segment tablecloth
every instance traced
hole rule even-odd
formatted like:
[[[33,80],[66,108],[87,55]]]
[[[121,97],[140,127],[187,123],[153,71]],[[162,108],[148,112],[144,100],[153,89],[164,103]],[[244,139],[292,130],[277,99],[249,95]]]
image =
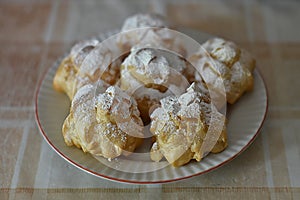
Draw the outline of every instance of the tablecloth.
[[[300,70],[300,1],[263,0],[249,1],[245,0],[217,1],[158,1],[154,0],[148,1],[135,0],[127,1],[118,0],[100,1],[93,0],[83,1],[74,1],[44,0],[40,1],[2,0],[0,4],[0,147],[0,199],[123,199],[268,199],[300,199],[300,108],[299,104]],[[266,120],[258,137],[248,149],[231,162],[209,173],[181,181],[163,184],[147,185],[133,185],[109,181],[91,175],[74,167],[55,153],[43,139],[36,125],[34,113],[34,97],[37,84],[47,68],[76,41],[105,31],[118,29],[126,17],[136,13],[147,13],[154,12],[162,14],[177,27],[195,29],[232,40],[248,50],[255,56],[259,70],[264,78],[268,89],[269,99],[269,110]]]

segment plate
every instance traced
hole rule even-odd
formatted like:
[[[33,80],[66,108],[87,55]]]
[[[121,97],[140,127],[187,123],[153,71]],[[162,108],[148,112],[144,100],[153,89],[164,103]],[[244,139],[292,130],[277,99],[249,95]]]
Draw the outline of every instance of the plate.
[[[164,183],[188,178],[206,173],[221,166],[235,158],[249,146],[254,140],[258,134],[266,116],[268,105],[266,88],[263,79],[258,71],[254,69],[254,87],[253,91],[249,92],[242,96],[237,103],[227,108],[227,113],[228,123],[227,127],[228,137],[228,146],[223,152],[216,154],[210,154],[204,158],[201,162],[191,162],[187,165],[176,168],[169,165],[156,171],[140,173],[133,173],[122,171],[109,167],[96,159],[89,154],[83,153],[81,150],[74,147],[68,147],[64,142],[61,132],[61,128],[65,118],[69,114],[70,103],[68,98],[65,94],[55,91],[52,86],[52,81],[60,61],[59,59],[54,65],[47,70],[39,84],[36,94],[35,103],[35,114],[37,123],[41,133],[49,145],[64,159],[80,169],[98,177],[120,182],[143,184]],[[207,34],[193,31],[184,31],[196,40],[202,42],[211,36]],[[142,161],[133,161],[128,162],[128,168],[142,166]],[[152,162],[153,165],[160,163]]]

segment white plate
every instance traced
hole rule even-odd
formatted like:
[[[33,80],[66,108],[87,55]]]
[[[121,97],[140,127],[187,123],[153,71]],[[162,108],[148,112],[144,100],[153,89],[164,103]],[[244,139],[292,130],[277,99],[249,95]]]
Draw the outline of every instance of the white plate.
[[[157,171],[142,173],[132,173],[120,171],[106,166],[91,156],[74,147],[68,147],[64,142],[61,132],[61,128],[65,118],[69,111],[70,103],[68,97],[64,94],[55,91],[52,86],[52,81],[58,65],[59,60],[52,67],[48,69],[40,83],[36,95],[35,105],[36,113],[36,120],[39,128],[44,138],[53,149],[63,158],[75,166],[91,174],[99,177],[121,182],[145,184],[170,182],[187,178],[205,173],[223,165],[233,159],[248,147],[255,139],[262,125],[266,115],[268,105],[266,88],[263,80],[257,70],[254,71],[254,90],[245,94],[237,103],[229,107],[227,111],[228,124],[227,128],[229,145],[227,149],[218,154],[210,154],[200,162],[192,162],[179,168],[175,168],[170,165]],[[194,32],[187,33],[192,36],[194,35],[196,40],[201,42],[207,39],[208,35],[203,33]],[[138,167],[141,161],[130,161],[131,165],[127,168]]]

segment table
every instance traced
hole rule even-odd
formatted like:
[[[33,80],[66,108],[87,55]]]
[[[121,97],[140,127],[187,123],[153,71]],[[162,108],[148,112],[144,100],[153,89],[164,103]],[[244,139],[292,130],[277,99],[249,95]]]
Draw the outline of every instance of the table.
[[[0,5],[0,95],[0,199],[73,199],[77,198],[118,199],[273,199],[300,199],[300,119],[299,92],[300,81],[299,77],[300,71],[300,1],[245,1],[232,0],[228,1],[169,1],[161,2],[157,0],[147,1],[134,0],[130,1],[115,0],[107,1],[53,1],[47,0],[41,1],[1,0]],[[153,185],[132,185],[108,181],[95,177],[76,168],[57,155],[43,139],[38,130],[34,117],[34,96],[37,84],[47,68],[77,40],[120,27],[125,18],[138,12],[157,12],[165,15],[167,19],[181,28],[189,28],[203,31],[232,40],[247,49],[256,57],[259,69],[266,82],[269,95],[269,111],[260,135],[248,149],[231,162],[207,174],[177,182]]]

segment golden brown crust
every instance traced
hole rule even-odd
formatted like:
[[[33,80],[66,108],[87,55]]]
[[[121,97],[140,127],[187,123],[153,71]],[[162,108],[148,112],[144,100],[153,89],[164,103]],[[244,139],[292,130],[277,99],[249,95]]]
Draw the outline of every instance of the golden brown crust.
[[[224,150],[227,146],[227,140],[225,124],[225,116],[218,112],[210,102],[210,99],[194,83],[187,89],[187,92],[178,97],[167,97],[161,100],[161,107],[157,108],[151,115],[151,119],[152,119],[150,131],[155,135],[156,141],[153,145],[151,151],[151,159],[158,162],[160,160],[164,157],[174,166],[181,166],[193,159],[200,161],[207,153],[211,152],[215,153]]]
[[[203,44],[204,50],[202,49],[198,52],[190,57],[191,62],[195,65],[199,66],[201,75],[212,90],[216,95],[222,96],[223,93],[226,93],[226,98],[228,103],[233,104],[247,91],[250,91],[253,87],[253,77],[252,73],[255,67],[255,61],[246,50],[240,49],[237,45],[232,42],[219,38],[214,38],[207,41]],[[223,105],[217,106],[219,107]]]
[[[72,62],[70,59],[71,58],[65,58],[61,63],[58,68],[56,73],[54,77],[53,84],[54,89],[61,92],[66,92],[66,93],[69,97],[71,100],[73,98],[74,94],[72,93],[73,91],[75,80],[76,79],[75,75],[77,72],[77,71]]]
[[[75,44],[69,54],[63,60],[59,66],[54,77],[53,84],[54,89],[61,92],[65,92],[71,100],[72,100],[77,91],[83,86],[85,85],[94,83],[100,79],[101,79],[107,83],[112,85],[116,84],[120,77],[120,65],[122,61],[123,57],[122,56],[114,61],[112,60],[107,60],[107,62],[111,62],[106,69],[103,69],[104,63],[94,63],[90,61],[94,59],[99,62],[105,58],[112,59],[112,52],[108,50],[104,52],[98,52],[99,49],[95,49],[97,43],[95,40],[79,42],[80,43]],[[95,50],[94,54],[89,54],[94,50]]]
[[[65,142],[68,146],[75,146],[82,149],[85,152],[91,153],[92,155],[101,156],[111,159],[123,155],[128,155],[141,145],[143,140],[142,136],[143,136],[142,130],[143,125],[138,113],[135,101],[128,96],[123,92],[117,89],[118,94],[113,94],[120,100],[120,95],[124,95],[124,99],[123,104],[127,99],[129,107],[124,107],[126,113],[130,113],[123,124],[122,119],[118,119],[118,115],[122,116],[122,110],[117,110],[115,114],[113,110],[121,108],[117,104],[114,108],[108,107],[115,105],[103,104],[103,102],[108,102],[100,99],[110,95],[111,87],[106,90],[108,85],[103,82],[99,81],[93,85],[89,84],[79,89],[72,102],[70,113],[67,117],[63,125],[62,131]],[[139,137],[135,136],[126,132],[126,127],[131,125],[135,125],[142,128],[138,130]],[[100,91],[99,96],[95,97],[96,91]],[[131,123],[126,121],[129,117],[132,120]]]
[[[152,99],[146,96],[140,98],[136,98],[137,104],[138,104],[138,108],[141,114],[141,117],[143,121],[144,125],[146,125],[150,123],[151,119],[150,120],[150,115],[154,108],[159,106],[159,101],[154,99]]]

